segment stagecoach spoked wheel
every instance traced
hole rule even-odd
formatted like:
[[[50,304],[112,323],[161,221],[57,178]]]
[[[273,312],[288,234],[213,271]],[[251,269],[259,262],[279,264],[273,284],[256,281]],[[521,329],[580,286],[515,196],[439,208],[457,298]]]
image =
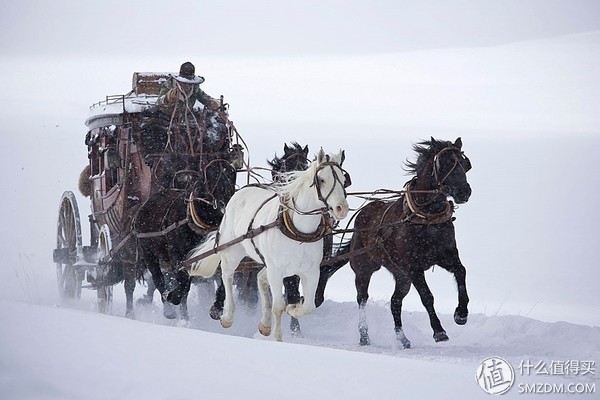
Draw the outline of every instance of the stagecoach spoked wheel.
[[[80,299],[81,295],[81,287],[85,272],[76,266],[77,261],[82,260],[82,241],[80,219],[77,203],[74,194],[70,190],[63,193],[60,202],[57,226],[57,243],[54,252],[54,260],[56,264],[58,289],[62,299]]]
[[[109,258],[112,245],[110,231],[107,225],[102,225],[99,232],[97,253],[98,259],[98,270],[96,274],[98,278],[99,286],[97,287],[98,311],[102,313],[109,313],[112,307],[113,297],[113,289],[112,285],[104,285],[102,284],[110,266],[105,263]]]

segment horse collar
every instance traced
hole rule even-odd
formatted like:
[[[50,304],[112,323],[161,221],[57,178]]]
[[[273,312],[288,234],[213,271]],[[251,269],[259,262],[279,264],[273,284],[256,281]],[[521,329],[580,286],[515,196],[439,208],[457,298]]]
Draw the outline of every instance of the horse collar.
[[[446,206],[443,211],[436,213],[428,213],[422,210],[420,210],[413,197],[413,192],[411,187],[414,181],[412,180],[405,185],[404,190],[405,194],[403,204],[406,217],[402,220],[416,224],[424,225],[441,224],[447,222],[452,219],[452,216],[454,212],[454,207],[452,201],[445,200]],[[430,191],[434,193],[438,191]]]
[[[304,233],[299,231],[294,225],[289,210],[280,205],[280,210],[278,220],[278,227],[283,234],[290,239],[304,243],[312,243],[318,241],[331,232],[331,228],[325,215],[322,215],[319,225],[315,231],[311,233]]]
[[[192,190],[188,199],[188,205],[187,209],[188,219],[191,220],[189,225],[194,231],[198,231],[198,228],[201,233],[209,232],[214,230],[218,228],[218,225],[211,225],[203,221],[201,217],[198,214],[195,204],[194,199],[193,192]],[[203,199],[198,199],[203,201]]]

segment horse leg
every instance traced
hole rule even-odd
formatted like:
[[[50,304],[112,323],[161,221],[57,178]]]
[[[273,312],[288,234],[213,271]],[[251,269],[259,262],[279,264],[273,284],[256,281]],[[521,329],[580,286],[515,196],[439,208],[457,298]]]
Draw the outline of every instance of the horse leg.
[[[152,276],[152,280],[156,288],[161,295],[161,299],[163,303],[163,313],[164,317],[168,319],[172,319],[176,318],[176,311],[173,306],[170,302],[166,301],[163,295],[166,288],[164,276],[160,267],[158,260],[154,257],[150,257],[144,260]]]
[[[189,316],[187,304],[187,295],[186,295],[182,297],[181,302],[179,306],[180,310],[180,319],[184,321],[189,321]]]
[[[234,318],[235,310],[234,294],[233,281],[235,270],[243,257],[226,257],[224,254],[221,258],[222,279],[225,290],[225,298],[223,310],[223,313],[220,319],[221,324],[224,328],[228,328],[232,326]]]
[[[469,299],[466,287],[466,270],[460,261],[457,253],[455,256],[446,258],[447,261],[441,262],[439,265],[454,275],[457,284],[458,296],[458,305],[455,310],[454,317],[455,323],[459,325],[463,325],[467,323],[468,315],[468,307]]]
[[[139,266],[138,269],[140,271],[141,277],[146,282],[147,288],[146,294],[136,300],[136,303],[141,305],[152,304],[153,302],[153,295],[156,288],[154,284],[153,279],[149,270],[145,266],[143,267]]]
[[[429,316],[431,326],[434,332],[433,337],[436,342],[445,341],[449,339],[443,328],[434,308],[434,298],[432,293],[429,288],[425,279],[425,275],[423,269],[418,269],[417,271],[413,271],[412,276],[412,282],[416,289]]]
[[[171,294],[172,303],[179,306],[180,315],[179,316],[181,320],[188,321],[189,319],[188,311],[187,306],[187,298],[190,290],[191,284],[191,278],[187,272],[184,268],[180,268],[175,272],[175,276],[177,283],[177,288]]]
[[[409,291],[411,286],[411,282],[409,278],[405,276],[400,276],[394,275],[395,281],[395,289],[391,299],[391,310],[395,325],[396,339],[400,341],[404,349],[410,348],[411,344],[405,335],[402,328],[402,322],[401,318],[402,304],[404,298]]]
[[[293,317],[298,318],[310,314],[315,308],[315,294],[319,278],[319,272],[317,268],[315,271],[306,273],[307,272],[299,274],[304,292],[304,299],[299,303],[287,305],[286,312]]]
[[[146,301],[149,305],[153,302],[153,298],[154,292],[156,289],[153,279],[149,279],[147,283],[147,291],[144,297],[145,303]]]
[[[131,319],[135,319],[135,315],[133,305],[133,294],[136,286],[135,277],[136,268],[134,264],[127,263],[124,269],[124,288],[126,296],[126,317]]]
[[[236,285],[238,293],[238,300],[242,301],[247,307],[251,309],[255,309],[258,302],[258,292],[256,271],[252,270],[247,272],[239,272],[234,275],[234,282]]]
[[[235,310],[235,304],[233,300],[234,293],[233,288],[233,272],[227,272],[223,271],[222,278],[225,290],[225,298],[223,310],[223,313],[220,319],[220,322],[223,328],[227,328],[232,327]]]
[[[266,268],[267,272],[268,282],[271,289],[272,303],[272,313],[274,317],[274,323],[273,336],[278,341],[282,341],[281,319],[283,312],[285,309],[285,300],[283,294],[283,278],[284,278],[280,272],[275,270],[272,266],[271,268]]]
[[[368,327],[366,315],[366,306],[369,296],[368,289],[372,275],[380,268],[380,266],[370,261],[365,256],[359,256],[351,260],[350,264],[355,274],[355,285],[357,292],[357,300],[359,308],[359,332],[360,338],[359,342],[361,346],[370,345],[370,338],[368,334]]]
[[[301,298],[299,290],[299,286],[300,278],[296,275],[284,278],[283,282],[285,295],[287,304],[295,304],[300,302]],[[292,336],[298,337],[302,337],[300,326],[298,319],[294,317],[291,317],[290,324],[290,331],[292,332]]]
[[[225,287],[222,278],[219,278],[219,284],[216,290],[215,295],[215,300],[213,304],[210,309],[209,314],[212,319],[216,320],[220,320],[223,314],[223,310],[225,298]]]
[[[272,318],[272,299],[270,293],[269,284],[267,275],[265,267],[257,273],[258,288],[262,306],[262,311],[261,320],[259,324],[259,332],[264,336],[268,336],[271,334]]]

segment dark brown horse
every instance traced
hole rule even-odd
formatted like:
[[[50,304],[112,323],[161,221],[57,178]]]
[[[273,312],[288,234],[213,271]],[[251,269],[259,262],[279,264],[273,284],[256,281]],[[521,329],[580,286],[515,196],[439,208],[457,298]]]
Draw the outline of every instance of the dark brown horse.
[[[343,259],[322,268],[317,298],[321,303],[327,279],[349,261],[356,276],[355,280],[359,310],[359,329],[361,346],[370,344],[365,308],[369,296],[368,288],[372,275],[383,266],[393,274],[395,281],[395,288],[391,301],[391,311],[394,319],[397,338],[405,349],[411,346],[403,331],[401,317],[402,301],[413,284],[428,312],[435,342],[449,340],[434,309],[434,299],[425,279],[424,272],[436,264],[454,274],[458,289],[458,305],[454,314],[454,321],[461,326],[467,322],[469,300],[466,288],[466,271],[460,260],[456,244],[453,217],[454,205],[447,199],[452,197],[458,205],[467,202],[471,194],[471,189],[465,174],[471,167],[470,161],[462,152],[462,142],[459,137],[454,143],[432,139],[413,146],[418,156],[416,162],[407,162],[408,170],[415,175],[405,186],[403,195],[396,201],[372,201],[358,212],[354,225],[355,232],[352,238],[336,253]]]

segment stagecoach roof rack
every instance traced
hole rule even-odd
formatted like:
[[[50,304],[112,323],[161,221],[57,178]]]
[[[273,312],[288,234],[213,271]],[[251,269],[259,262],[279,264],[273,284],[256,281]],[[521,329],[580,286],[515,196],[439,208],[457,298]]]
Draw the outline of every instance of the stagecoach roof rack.
[[[132,82],[132,90],[124,95],[107,95],[105,99],[91,105],[89,116],[85,123],[90,129],[100,126],[112,124],[118,125],[121,118],[124,113],[137,113],[156,104],[161,85],[174,73],[140,72],[134,72]]]
[[[137,95],[132,91],[125,95],[109,95],[103,100],[93,104],[90,108],[90,112],[85,124],[91,129],[98,126],[100,120],[118,119],[125,113],[138,113],[156,104],[157,95]],[[109,124],[119,125],[118,121]]]

